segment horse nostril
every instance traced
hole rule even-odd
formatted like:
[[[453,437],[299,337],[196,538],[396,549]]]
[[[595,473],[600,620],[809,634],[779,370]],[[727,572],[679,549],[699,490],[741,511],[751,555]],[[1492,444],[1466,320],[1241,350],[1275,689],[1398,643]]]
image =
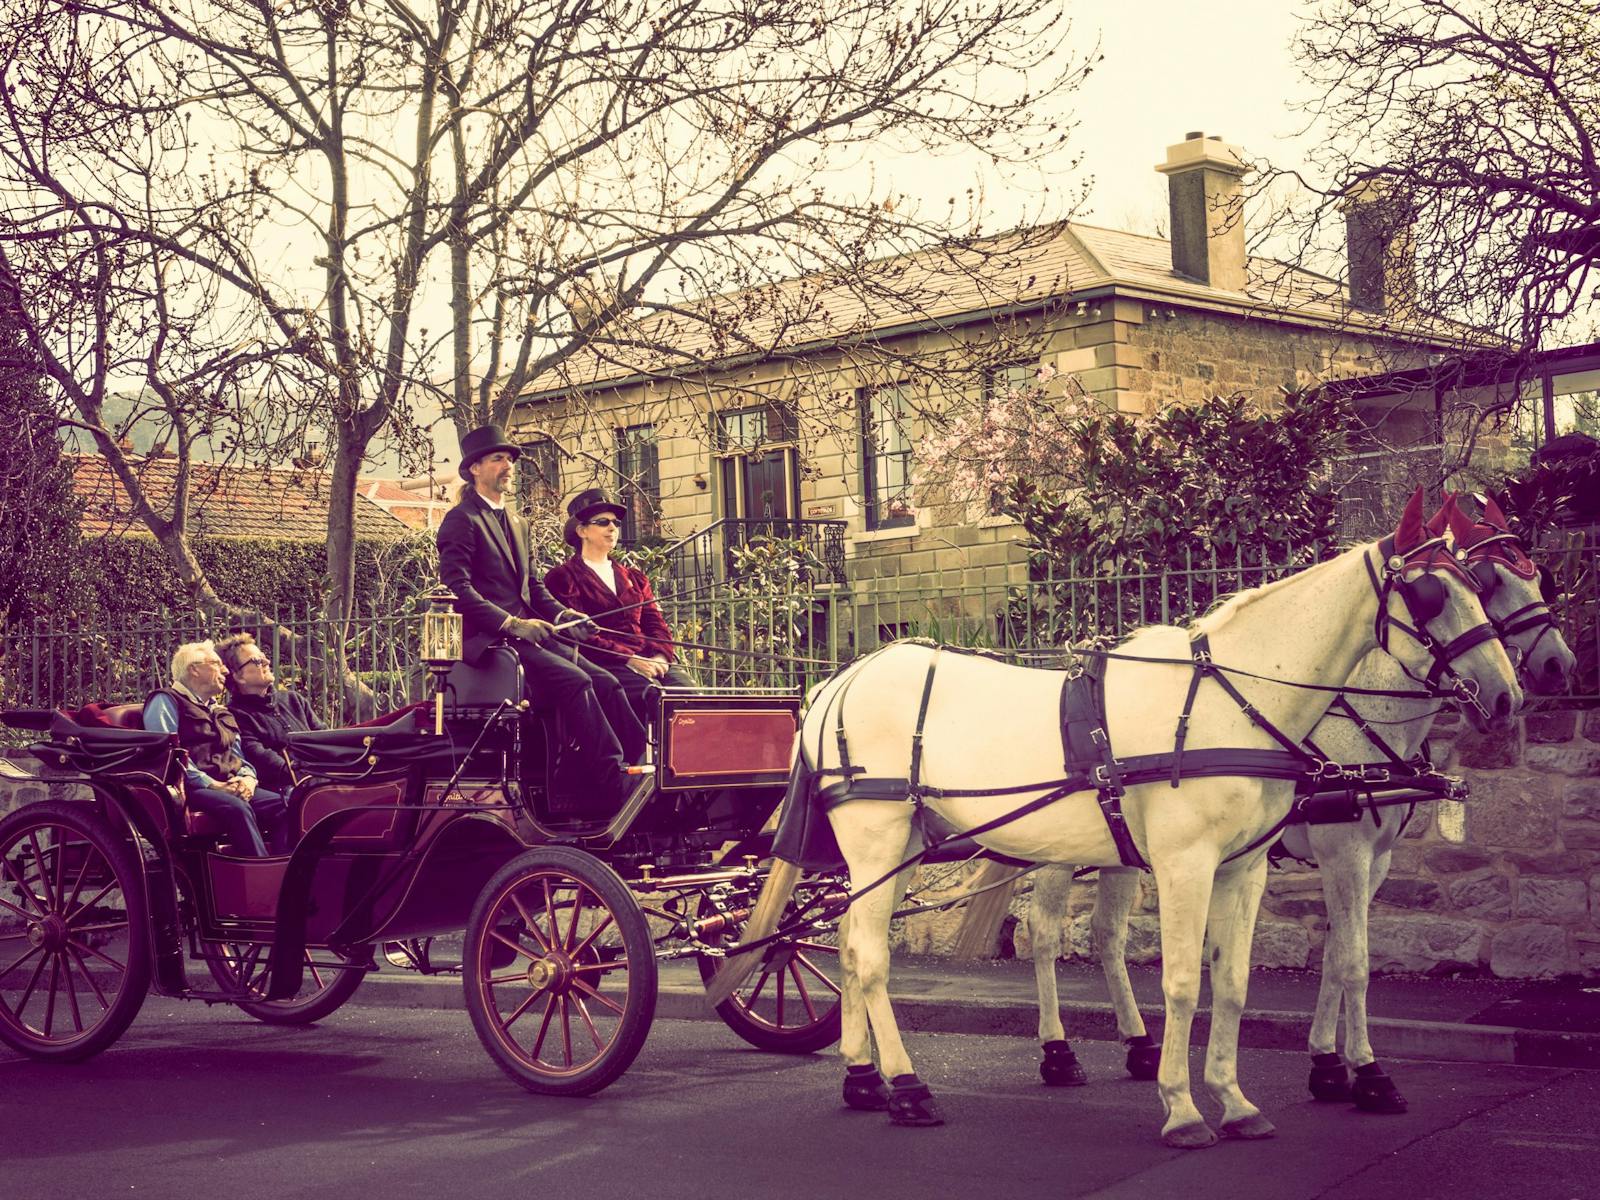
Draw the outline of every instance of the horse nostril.
[[[1495,718],[1504,718],[1509,717],[1511,710],[1511,699],[1507,693],[1501,692],[1495,699],[1494,712]]]

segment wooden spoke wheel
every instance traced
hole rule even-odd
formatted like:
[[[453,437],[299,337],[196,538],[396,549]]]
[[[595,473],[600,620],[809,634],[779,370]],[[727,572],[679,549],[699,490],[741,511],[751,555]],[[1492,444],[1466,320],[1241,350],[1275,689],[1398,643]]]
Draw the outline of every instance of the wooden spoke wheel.
[[[644,916],[620,877],[592,855],[566,847],[543,847],[521,854],[498,871],[479,894],[470,917],[463,952],[464,995],[474,1028],[488,1053],[508,1076],[532,1092],[584,1096],[608,1086],[627,1070],[643,1045],[655,1011],[658,980],[654,948]]]
[[[779,940],[766,947],[761,962],[738,989],[715,1009],[721,1019],[741,1038],[764,1051],[793,1054],[814,1053],[838,1042],[841,1034],[841,974],[836,926],[810,935]],[[782,923],[789,922],[817,890],[839,882],[831,877],[809,876],[802,878],[784,912]],[[724,960],[701,955],[697,960],[703,982],[709,984]],[[732,945],[738,942],[741,930],[735,928],[707,941]]]
[[[130,844],[87,806],[46,802],[27,805],[0,821],[0,1040],[22,1053],[42,1060],[79,1061],[106,1049],[129,1027],[145,1000],[151,976],[150,936],[140,873]]]
[[[270,943],[228,942],[204,947],[205,963],[219,986],[230,992],[247,990],[261,999],[233,1001],[239,1009],[265,1023],[277,1025],[307,1025],[331,1015],[356,992],[366,975],[360,966],[363,956],[327,950],[305,950],[301,992],[292,998],[273,1001],[264,1000],[270,981]],[[332,959],[353,964],[350,968],[330,965]]]

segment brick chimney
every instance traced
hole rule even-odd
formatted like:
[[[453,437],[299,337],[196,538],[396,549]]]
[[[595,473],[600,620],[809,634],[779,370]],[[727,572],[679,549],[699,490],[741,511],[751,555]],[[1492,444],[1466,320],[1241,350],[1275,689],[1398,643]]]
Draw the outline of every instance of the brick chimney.
[[[1379,179],[1362,180],[1347,190],[1343,198],[1349,262],[1349,296],[1351,307],[1388,315],[1409,307],[1414,298],[1416,278],[1414,223],[1415,211],[1407,199]]]
[[[1248,170],[1235,146],[1200,132],[1190,132],[1184,141],[1168,147],[1166,161],[1154,168],[1169,178],[1170,230],[1173,269],[1180,275],[1225,290],[1243,292],[1246,284],[1246,254],[1241,180]]]

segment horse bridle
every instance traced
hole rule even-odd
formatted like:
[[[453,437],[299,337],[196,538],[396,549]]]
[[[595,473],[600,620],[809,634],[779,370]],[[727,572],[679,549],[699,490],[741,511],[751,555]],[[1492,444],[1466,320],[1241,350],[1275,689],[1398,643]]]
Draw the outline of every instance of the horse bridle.
[[[1527,653],[1519,656],[1525,661],[1533,656],[1545,636],[1558,630],[1559,626],[1550,605],[1560,596],[1553,574],[1542,564],[1535,564],[1535,577],[1539,580],[1540,599],[1522,606],[1503,618],[1497,618],[1487,612],[1488,602],[1502,582],[1497,564],[1503,564],[1520,575],[1508,550],[1527,556],[1519,538],[1510,532],[1500,532],[1487,537],[1456,553],[1482,600],[1489,618],[1503,642],[1512,636],[1532,630],[1538,633]],[[1507,644],[1508,654],[1513,648]]]
[[[1420,679],[1401,663],[1404,674],[1436,695],[1448,696],[1477,710],[1487,720],[1490,715],[1478,699],[1477,684],[1456,672],[1452,663],[1477,647],[1502,636],[1496,626],[1487,619],[1442,645],[1426,631],[1429,623],[1443,613],[1448,595],[1444,582],[1436,576],[1435,569],[1452,570],[1477,594],[1480,590],[1477,581],[1450,555],[1443,536],[1436,536],[1403,553],[1395,552],[1392,536],[1379,541],[1378,548],[1383,564],[1382,576],[1373,568],[1370,554],[1363,559],[1378,599],[1374,630],[1378,646],[1387,652],[1390,626],[1407,634],[1428,652],[1433,664],[1425,677]],[[1398,589],[1413,625],[1397,619],[1389,612],[1388,595]],[[1413,579],[1405,579],[1405,570],[1420,565],[1424,573]]]

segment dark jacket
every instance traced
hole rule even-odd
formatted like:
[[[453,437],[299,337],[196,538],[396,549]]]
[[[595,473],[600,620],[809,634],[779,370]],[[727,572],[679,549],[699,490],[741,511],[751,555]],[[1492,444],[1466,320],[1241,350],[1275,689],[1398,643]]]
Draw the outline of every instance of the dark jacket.
[[[323,728],[308,699],[301,693],[286,689],[276,689],[269,695],[231,694],[229,705],[242,735],[244,755],[255,768],[262,785],[285,794],[296,780],[284,753],[289,733]]]
[[[673,635],[655,601],[648,579],[642,571],[615,562],[617,590],[614,594],[580,558],[575,556],[546,574],[545,583],[552,595],[565,606],[594,616],[601,630],[583,644],[583,651],[600,665],[612,671],[632,656],[648,658],[658,655],[674,662]]]
[[[175,705],[178,717],[177,737],[180,746],[187,752],[191,765],[215,781],[226,782],[239,772],[244,763],[238,752],[241,733],[238,723],[230,710],[220,704],[207,707],[175,688],[165,688],[151,693],[152,697],[158,694],[167,696]]]
[[[563,608],[530,571],[527,523],[511,514],[512,538],[509,544],[494,510],[473,489],[445,515],[437,534],[441,581],[457,596],[457,609],[463,616],[465,661],[476,662],[499,633],[507,617],[535,617],[554,622]]]

